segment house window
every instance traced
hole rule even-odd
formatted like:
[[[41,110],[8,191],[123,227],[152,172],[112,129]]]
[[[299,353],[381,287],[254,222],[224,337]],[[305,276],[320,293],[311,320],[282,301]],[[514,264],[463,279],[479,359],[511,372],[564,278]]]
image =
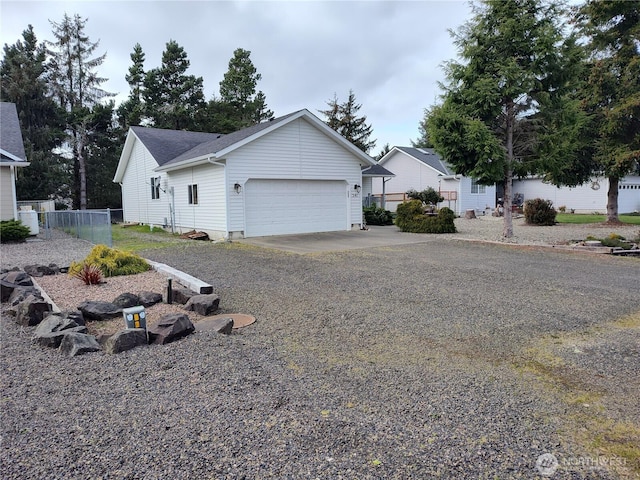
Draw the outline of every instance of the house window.
[[[188,185],[188,203],[191,205],[197,205],[198,203],[198,193],[197,184],[191,184],[193,185]]]
[[[471,183],[471,194],[485,194],[486,192],[486,187],[487,186],[478,184],[476,180],[472,178]]]
[[[161,177],[153,177],[150,179],[151,191],[151,199],[159,199],[160,197],[160,185]]]

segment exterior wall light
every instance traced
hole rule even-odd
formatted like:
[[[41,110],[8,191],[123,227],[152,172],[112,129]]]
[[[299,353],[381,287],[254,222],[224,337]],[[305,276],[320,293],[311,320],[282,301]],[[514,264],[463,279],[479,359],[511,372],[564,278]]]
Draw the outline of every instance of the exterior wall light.
[[[360,193],[361,189],[361,186],[359,184],[355,184],[354,186],[354,190],[358,193]]]
[[[242,188],[241,184],[237,183],[234,184],[234,189],[237,194],[240,194],[242,189]]]

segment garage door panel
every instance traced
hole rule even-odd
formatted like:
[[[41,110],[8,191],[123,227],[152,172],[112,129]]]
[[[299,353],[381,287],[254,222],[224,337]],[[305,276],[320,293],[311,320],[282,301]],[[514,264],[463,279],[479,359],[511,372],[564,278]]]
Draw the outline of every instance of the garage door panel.
[[[347,215],[347,206],[346,181],[280,180],[249,180],[245,185],[245,237],[344,230],[348,228]]]

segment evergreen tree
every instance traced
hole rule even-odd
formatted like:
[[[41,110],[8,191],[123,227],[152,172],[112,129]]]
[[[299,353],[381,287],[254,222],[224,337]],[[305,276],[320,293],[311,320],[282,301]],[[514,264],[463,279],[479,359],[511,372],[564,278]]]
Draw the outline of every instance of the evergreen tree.
[[[558,6],[538,0],[487,0],[474,6],[473,18],[462,27],[454,37],[462,62],[451,61],[446,66],[448,85],[444,86],[443,102],[426,112],[428,138],[445,160],[454,166],[456,173],[473,177],[485,184],[500,182],[504,188],[504,216],[503,237],[508,238],[514,234],[511,214],[513,177],[551,169],[569,155],[574,155],[575,125],[580,119],[575,102],[568,101],[575,71],[572,42],[566,42],[561,32],[563,13]],[[554,133],[550,131],[549,118],[555,118]],[[559,132],[564,136],[563,143],[556,143]]]
[[[54,42],[50,42],[49,85],[59,104],[67,113],[67,133],[71,156],[74,162],[73,204],[76,208],[87,209],[87,173],[86,150],[89,140],[92,119],[90,110],[102,99],[110,95],[99,87],[107,80],[99,77],[95,69],[105,61],[106,53],[97,57],[92,57],[100,42],[91,42],[85,32],[87,19],[83,19],[77,14],[72,18],[65,14],[60,23],[52,22]]]
[[[153,126],[159,128],[200,131],[202,127],[198,122],[201,110],[205,108],[202,77],[196,77],[192,75],[186,75],[190,62],[184,49],[175,40],[171,40],[166,44],[166,48],[162,55],[162,66],[151,70],[145,75],[143,97],[146,109],[146,114]]]
[[[213,99],[211,108],[218,113],[218,120],[222,125],[214,129],[220,133],[227,133],[266,121],[273,118],[273,112],[267,108],[266,97],[262,91],[256,92],[257,85],[262,77],[257,71],[250,58],[250,52],[238,47],[229,62],[228,69],[220,83],[220,100]],[[222,105],[214,105],[218,102]]]
[[[375,156],[375,160],[378,161],[380,161],[386,154],[390,152],[391,148],[388,142],[382,148],[380,152]]]
[[[143,97],[145,76],[144,67],[145,55],[139,43],[134,46],[134,49],[130,56],[132,63],[125,78],[130,87],[130,91],[128,99],[122,103],[118,109],[118,116],[121,127],[126,131],[130,126],[141,125],[144,113],[144,106]]]
[[[582,28],[582,32],[589,40],[587,51],[590,56],[586,78],[581,93],[583,107],[590,120],[583,137],[591,155],[579,167],[589,166],[590,174],[604,174],[609,179],[609,189],[607,193],[607,222],[618,223],[618,193],[620,178],[637,171],[640,160],[640,1],[589,0],[577,11],[577,19]]]
[[[354,92],[350,89],[347,101],[341,104],[338,103],[338,99],[335,93],[333,99],[327,102],[329,109],[319,112],[326,116],[325,122],[331,128],[337,132],[364,152],[367,153],[375,146],[376,140],[369,140],[373,130],[371,125],[366,125],[366,116],[358,117],[357,115],[362,105],[357,103]]]
[[[22,34],[23,39],[10,46],[5,44],[3,58],[0,69],[2,87],[0,97],[2,101],[15,103],[18,112],[27,159],[30,163],[29,167],[17,171],[16,187],[17,199],[24,200],[59,198],[68,198],[69,192],[65,187],[69,187],[71,180],[68,166],[64,158],[54,154],[53,150],[60,146],[64,137],[64,128],[63,113],[47,94],[47,84],[45,80],[46,48],[38,42],[31,24]]]
[[[414,148],[433,148],[433,145],[429,138],[427,129],[428,117],[429,110],[425,108],[423,119],[419,123],[418,130],[419,136],[414,142],[412,139],[411,143]]]

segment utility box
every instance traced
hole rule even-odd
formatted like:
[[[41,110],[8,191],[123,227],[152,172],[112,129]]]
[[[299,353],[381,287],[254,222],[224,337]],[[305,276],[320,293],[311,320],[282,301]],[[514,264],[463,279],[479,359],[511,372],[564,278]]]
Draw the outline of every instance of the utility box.
[[[136,307],[123,308],[123,316],[125,321],[125,325],[126,329],[146,329],[146,314],[144,306],[134,306]]]

